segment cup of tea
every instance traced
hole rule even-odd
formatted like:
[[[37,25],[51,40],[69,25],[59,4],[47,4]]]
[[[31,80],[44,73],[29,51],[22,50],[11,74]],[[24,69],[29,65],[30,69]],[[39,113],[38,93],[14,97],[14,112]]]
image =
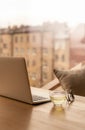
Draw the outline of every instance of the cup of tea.
[[[63,107],[64,103],[65,105],[66,99],[66,94],[64,90],[53,90],[55,91],[50,91],[50,98],[54,105],[54,106],[59,107]]]

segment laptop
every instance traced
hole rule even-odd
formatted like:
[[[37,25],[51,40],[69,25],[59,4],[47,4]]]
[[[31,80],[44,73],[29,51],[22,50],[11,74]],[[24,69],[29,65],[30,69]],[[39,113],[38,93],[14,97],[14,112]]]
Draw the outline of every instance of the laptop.
[[[27,71],[25,58],[13,57],[1,57],[0,60],[0,95],[3,96],[13,99],[27,103],[32,104],[37,104],[46,102],[50,101],[49,92],[49,90],[44,90],[46,89],[32,87],[30,86],[28,73]]]

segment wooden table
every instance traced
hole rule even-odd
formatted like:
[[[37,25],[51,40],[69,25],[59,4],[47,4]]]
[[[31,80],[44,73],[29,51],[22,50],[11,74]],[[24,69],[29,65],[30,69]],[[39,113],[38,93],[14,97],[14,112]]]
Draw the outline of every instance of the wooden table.
[[[85,130],[85,97],[76,97],[76,98],[75,102],[64,110],[60,111],[58,111],[54,108],[52,102],[39,105],[36,105],[34,106],[20,102],[6,98],[2,97],[0,97],[0,130]]]

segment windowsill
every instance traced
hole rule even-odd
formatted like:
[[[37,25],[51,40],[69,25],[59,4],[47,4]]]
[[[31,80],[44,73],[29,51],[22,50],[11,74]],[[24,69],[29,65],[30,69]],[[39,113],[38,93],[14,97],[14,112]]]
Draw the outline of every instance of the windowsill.
[[[42,87],[45,89],[53,90],[59,87],[60,85],[60,84],[57,78],[56,78]]]

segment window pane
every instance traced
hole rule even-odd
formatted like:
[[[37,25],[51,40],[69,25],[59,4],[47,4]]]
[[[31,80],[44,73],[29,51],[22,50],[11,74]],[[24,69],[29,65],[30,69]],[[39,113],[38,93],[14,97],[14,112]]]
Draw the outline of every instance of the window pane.
[[[35,86],[41,87],[54,79],[53,69],[55,68],[60,69],[67,70],[71,68],[79,63],[83,61],[85,61],[85,18],[84,14],[85,10],[83,1],[78,0],[76,4],[75,0],[74,1],[70,0],[69,1],[63,0],[58,0],[13,0],[9,0],[9,2],[5,0],[2,0],[0,6],[0,13],[1,11],[0,20],[0,56],[2,57],[9,56],[24,57],[26,60],[27,69],[31,86]]]

